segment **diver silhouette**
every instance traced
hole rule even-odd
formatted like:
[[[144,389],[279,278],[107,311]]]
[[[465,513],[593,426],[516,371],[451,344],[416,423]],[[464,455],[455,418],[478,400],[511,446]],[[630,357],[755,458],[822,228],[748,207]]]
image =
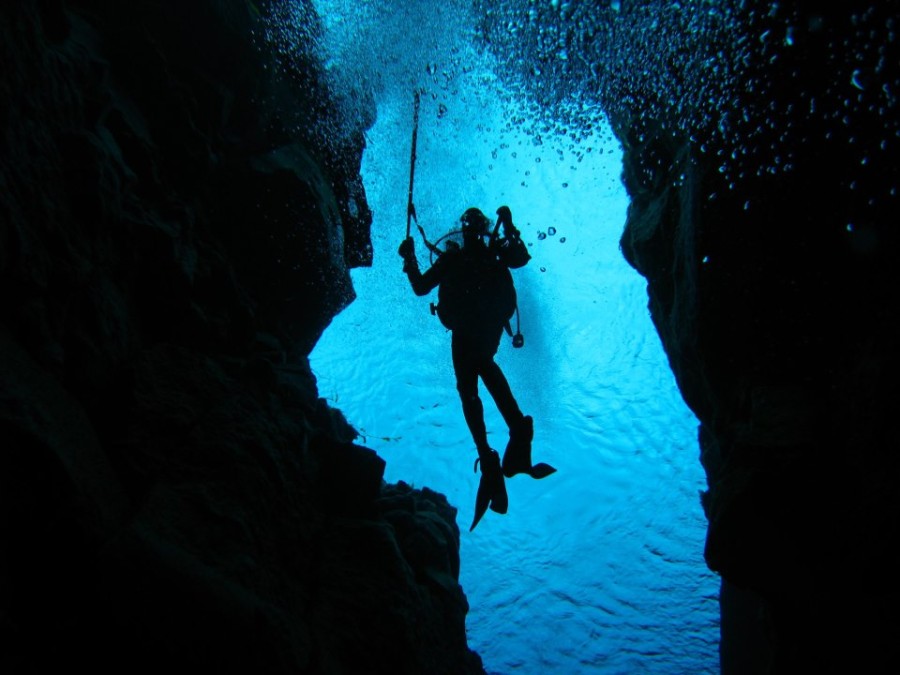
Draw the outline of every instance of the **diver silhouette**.
[[[475,527],[488,508],[500,514],[508,512],[508,498],[504,479],[523,472],[540,479],[556,471],[546,464],[531,465],[531,444],[533,437],[533,418],[522,413],[503,372],[494,360],[504,328],[511,336],[510,320],[517,307],[516,293],[510,269],[524,266],[530,257],[517,229],[513,226],[510,209],[504,205],[497,210],[498,220],[492,233],[490,220],[477,208],[468,208],[460,217],[461,231],[462,245],[449,238],[444,251],[425,241],[430,250],[439,256],[424,274],[419,271],[413,239],[409,236],[400,244],[398,252],[405,262],[403,268],[416,295],[423,296],[438,286],[438,305],[432,307],[445,327],[452,331],[451,352],[457,390],[461,399],[463,414],[477,449],[476,472],[480,462],[481,476],[476,499],[475,517],[469,531]],[[489,446],[482,402],[477,391],[479,377],[493,399],[509,430],[509,440],[501,463],[499,453]],[[522,335],[517,332],[512,343],[517,347],[522,345]],[[502,223],[503,237],[497,236]]]

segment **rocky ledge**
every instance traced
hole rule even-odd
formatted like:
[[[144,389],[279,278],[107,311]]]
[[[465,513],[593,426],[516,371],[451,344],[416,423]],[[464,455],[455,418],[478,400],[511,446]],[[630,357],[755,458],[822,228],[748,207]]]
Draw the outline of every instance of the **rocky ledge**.
[[[4,132],[0,145],[0,669],[9,674],[86,669],[96,673],[188,671],[230,673],[483,673],[480,658],[468,649],[465,632],[466,599],[459,585],[459,538],[455,509],[434,492],[383,483],[383,461],[361,445],[341,414],[320,399],[306,357],[330,319],[354,297],[347,269],[371,261],[370,216],[359,176],[364,130],[374,112],[361,102],[356,122],[338,121],[333,98],[312,49],[300,41],[289,51],[259,49],[267,24],[286,4],[237,0],[114,3],[91,0],[17,0],[0,6],[0,90]],[[310,4],[292,3],[314,33],[317,23]]]

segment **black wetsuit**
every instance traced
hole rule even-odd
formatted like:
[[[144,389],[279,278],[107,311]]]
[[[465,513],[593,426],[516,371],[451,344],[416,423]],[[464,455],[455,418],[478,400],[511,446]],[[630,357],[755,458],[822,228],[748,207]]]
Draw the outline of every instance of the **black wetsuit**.
[[[480,458],[490,451],[483,414],[483,405],[478,394],[478,378],[480,377],[510,429],[521,423],[523,416],[502,371],[493,359],[498,350],[500,339],[509,318],[507,313],[484,306],[485,298],[492,298],[488,284],[504,285],[505,276],[510,275],[509,269],[498,259],[496,242],[489,247],[479,238],[472,238],[460,249],[445,251],[425,273],[420,272],[414,260],[404,266],[414,292],[421,296],[440,286],[438,311],[442,321],[452,332],[451,352],[457,387],[466,421],[476,445]],[[509,277],[509,289],[515,294]],[[513,294],[512,307],[516,304]]]

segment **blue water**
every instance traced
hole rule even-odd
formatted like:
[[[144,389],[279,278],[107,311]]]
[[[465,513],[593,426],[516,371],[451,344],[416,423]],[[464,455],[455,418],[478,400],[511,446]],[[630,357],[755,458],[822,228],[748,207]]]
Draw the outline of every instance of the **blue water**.
[[[504,89],[491,61],[468,41],[466,3],[344,2],[316,1],[327,30],[322,45],[337,87],[367,82],[375,97],[379,119],[368,133],[362,173],[373,216],[374,266],[352,271],[358,299],[332,322],[310,357],[321,393],[362,433],[362,441],[387,461],[386,478],[440,491],[460,510],[462,585],[471,606],[467,622],[469,641],[491,673],[718,673],[718,581],[702,562],[705,523],[697,494],[705,486],[696,443],[696,420],[681,400],[648,313],[644,280],[626,264],[617,246],[628,204],[620,179],[621,151],[609,130],[601,124],[577,142],[556,132],[535,137],[542,121],[530,116],[522,94]],[[519,475],[508,482],[510,509],[505,517],[489,512],[473,533],[468,532],[478,480],[473,470],[475,450],[461,413],[450,362],[450,336],[428,310],[429,299],[412,295],[395,249],[405,235],[413,86],[423,87],[414,198],[420,221],[432,240],[449,231],[465,208],[476,205],[492,216],[498,206],[508,204],[534,259],[515,274],[526,347],[514,350],[505,336],[497,357],[523,410],[535,418],[534,460],[553,464],[559,472],[540,482]],[[487,393],[482,391],[491,443],[502,451],[507,432]],[[430,261],[417,235],[417,253],[423,270]]]

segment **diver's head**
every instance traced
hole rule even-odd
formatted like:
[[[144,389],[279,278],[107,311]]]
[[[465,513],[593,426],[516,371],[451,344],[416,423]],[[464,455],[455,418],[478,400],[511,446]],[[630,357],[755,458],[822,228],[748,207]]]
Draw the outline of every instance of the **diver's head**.
[[[489,235],[491,223],[482,211],[474,207],[468,209],[461,215],[460,220],[464,243],[475,240],[481,237]]]

